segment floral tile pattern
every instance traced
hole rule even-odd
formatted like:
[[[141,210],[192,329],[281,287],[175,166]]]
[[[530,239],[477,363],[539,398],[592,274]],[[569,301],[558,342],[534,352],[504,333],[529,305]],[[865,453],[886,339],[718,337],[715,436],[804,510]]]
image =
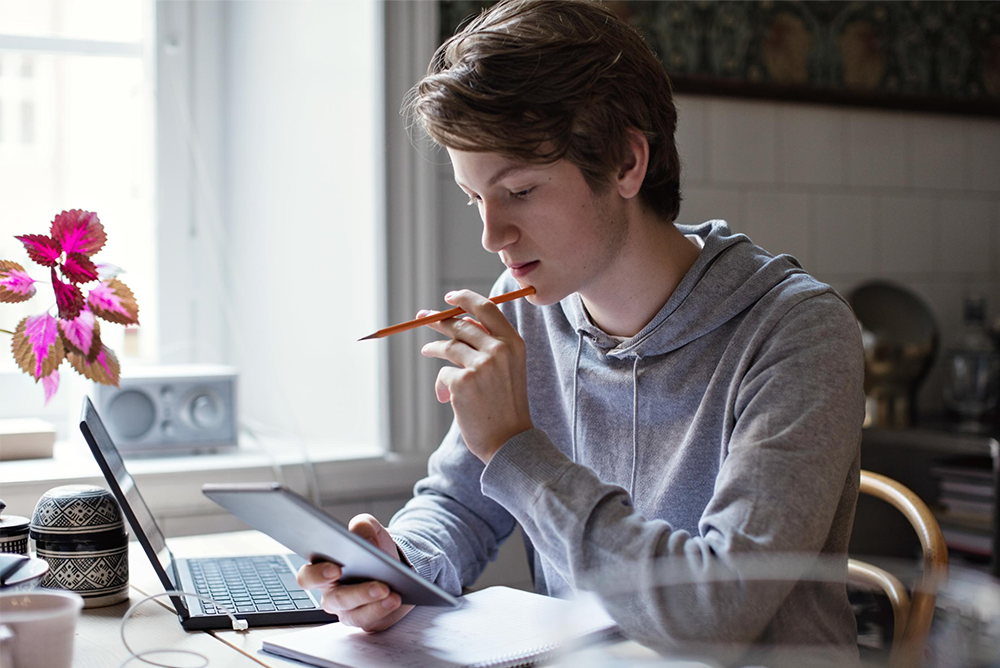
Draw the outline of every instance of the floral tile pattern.
[[[788,0],[736,1],[726,0],[622,1],[605,3],[621,17],[639,28],[670,74],[678,92],[708,93],[1000,115],[1000,2],[876,1],[849,2]],[[458,25],[492,3],[466,0],[439,0],[442,41],[453,33]]]

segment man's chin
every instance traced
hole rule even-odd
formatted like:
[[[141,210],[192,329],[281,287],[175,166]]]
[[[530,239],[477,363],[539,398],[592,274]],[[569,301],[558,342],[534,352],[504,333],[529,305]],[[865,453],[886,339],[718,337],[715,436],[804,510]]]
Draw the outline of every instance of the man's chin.
[[[549,306],[557,303],[567,296],[535,285],[536,291],[534,294],[526,296],[524,299],[534,306]]]

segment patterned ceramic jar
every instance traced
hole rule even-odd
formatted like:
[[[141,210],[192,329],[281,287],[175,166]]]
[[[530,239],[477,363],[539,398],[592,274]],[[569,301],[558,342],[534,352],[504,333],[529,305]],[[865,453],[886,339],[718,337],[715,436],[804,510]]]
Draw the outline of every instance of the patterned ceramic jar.
[[[115,604],[128,599],[128,536],[120,507],[111,492],[103,488],[90,485],[67,485],[48,490],[37,504],[30,524],[30,536],[34,542],[36,555],[49,563],[49,572],[42,581],[42,587],[70,590],[79,594],[84,598],[84,607],[91,608]]]
[[[24,517],[10,515],[12,516],[0,516],[0,552],[27,555],[28,551],[29,520]],[[0,499],[0,513],[7,506],[4,502]]]

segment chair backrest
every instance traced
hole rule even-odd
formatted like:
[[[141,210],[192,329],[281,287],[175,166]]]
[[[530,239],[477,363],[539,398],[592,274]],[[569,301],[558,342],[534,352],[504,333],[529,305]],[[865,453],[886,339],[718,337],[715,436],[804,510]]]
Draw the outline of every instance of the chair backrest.
[[[895,667],[919,665],[933,618],[937,588],[948,575],[948,557],[946,544],[938,523],[925,503],[908,488],[896,481],[883,475],[861,470],[860,492],[881,499],[899,510],[906,518],[917,533],[923,552],[923,572],[912,588],[912,594],[908,595],[906,589],[898,579],[885,570],[854,559],[849,560],[848,581],[882,589],[890,599],[894,613],[894,637],[888,665]]]

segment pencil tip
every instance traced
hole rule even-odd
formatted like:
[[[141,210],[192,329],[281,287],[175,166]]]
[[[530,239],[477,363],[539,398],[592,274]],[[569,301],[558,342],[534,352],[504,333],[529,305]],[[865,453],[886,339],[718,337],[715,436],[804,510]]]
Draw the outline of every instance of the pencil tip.
[[[360,339],[358,339],[358,341],[362,341],[372,339],[377,337],[377,333],[366,336]]]

